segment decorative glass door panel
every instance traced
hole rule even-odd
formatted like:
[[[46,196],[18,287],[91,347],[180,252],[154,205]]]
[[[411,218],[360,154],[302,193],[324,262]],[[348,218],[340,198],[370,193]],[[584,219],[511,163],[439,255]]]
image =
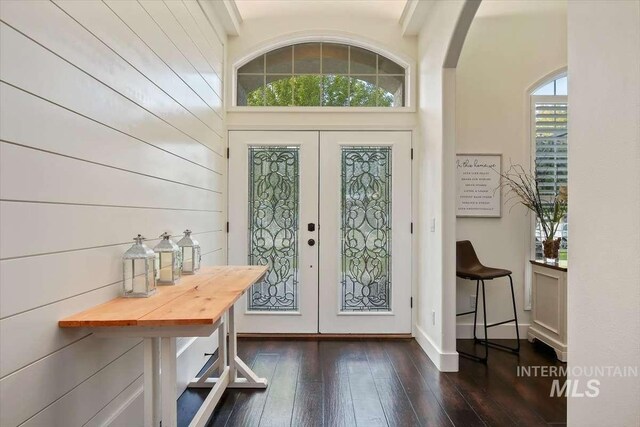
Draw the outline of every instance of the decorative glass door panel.
[[[248,294],[248,311],[298,311],[298,291],[299,199],[299,147],[274,147],[256,146],[248,148],[249,152],[249,256],[248,261],[250,265],[269,265],[269,271],[264,280],[254,285]]]
[[[341,257],[341,281],[342,289],[340,299],[341,311],[391,311],[390,295],[391,285],[391,182],[391,147],[376,146],[343,146],[341,150]]]
[[[269,272],[262,281],[254,285],[238,303],[238,326],[240,332],[269,333],[317,333],[318,294],[317,246],[309,246],[308,239],[317,239],[317,230],[309,231],[307,225],[317,223],[318,184],[318,132],[231,131],[230,136],[229,183],[229,264],[269,265]]]

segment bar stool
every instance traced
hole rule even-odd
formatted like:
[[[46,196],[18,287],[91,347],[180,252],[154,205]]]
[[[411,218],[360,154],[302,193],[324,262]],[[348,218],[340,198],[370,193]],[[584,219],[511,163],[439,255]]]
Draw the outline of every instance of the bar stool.
[[[479,260],[471,242],[467,240],[456,242],[456,275],[461,279],[476,280],[476,300],[474,310],[455,315],[460,316],[474,314],[474,343],[479,343],[484,344],[485,350],[484,358],[472,354],[459,351],[460,354],[482,363],[487,363],[489,346],[490,347],[518,354],[520,349],[520,342],[518,324],[515,300],[511,271],[504,269],[493,268],[484,266]],[[509,278],[512,300],[514,318],[507,320],[487,325],[485,289],[485,281],[496,279],[505,276]],[[489,341],[488,336],[488,328],[508,323],[515,320],[517,343],[517,347],[511,347]],[[482,293],[484,324],[484,338],[483,340],[476,337],[477,311],[478,307],[478,293],[480,284],[482,284]]]

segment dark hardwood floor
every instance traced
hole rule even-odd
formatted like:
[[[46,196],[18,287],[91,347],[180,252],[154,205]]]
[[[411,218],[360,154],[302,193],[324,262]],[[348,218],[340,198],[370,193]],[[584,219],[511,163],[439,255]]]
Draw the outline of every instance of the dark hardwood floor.
[[[549,397],[553,377],[517,377],[517,366],[561,366],[552,351],[541,344],[533,344],[523,341],[520,356],[491,349],[487,366],[460,357],[460,371],[455,373],[440,373],[414,340],[364,340],[342,341],[241,339],[239,343],[239,355],[261,376],[268,378],[270,387],[263,391],[229,390],[223,396],[209,422],[209,426],[372,426],[531,426],[564,425],[566,421],[566,400],[562,397]],[[208,392],[200,390],[187,390],[178,401],[179,426],[187,426]],[[459,350],[475,351],[471,340],[459,340]],[[505,344],[514,345],[506,339]]]

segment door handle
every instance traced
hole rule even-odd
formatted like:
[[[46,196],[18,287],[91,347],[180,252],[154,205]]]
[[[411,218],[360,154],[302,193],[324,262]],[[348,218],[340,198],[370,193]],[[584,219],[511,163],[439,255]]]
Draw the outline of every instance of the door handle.
[[[308,245],[310,246],[314,246],[316,242],[315,241],[314,239],[309,239],[308,241]]]

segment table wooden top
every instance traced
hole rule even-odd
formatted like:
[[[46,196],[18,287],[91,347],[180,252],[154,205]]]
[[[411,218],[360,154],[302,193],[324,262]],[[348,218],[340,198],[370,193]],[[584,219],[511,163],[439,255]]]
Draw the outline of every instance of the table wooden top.
[[[201,325],[214,324],[231,305],[235,303],[246,290],[260,279],[267,271],[267,266],[222,266],[220,267],[204,267],[194,275],[183,276],[177,285],[167,286],[158,286],[156,294],[147,298],[132,298],[120,297],[71,316],[59,321],[59,326],[64,328],[77,327],[168,326]]]

